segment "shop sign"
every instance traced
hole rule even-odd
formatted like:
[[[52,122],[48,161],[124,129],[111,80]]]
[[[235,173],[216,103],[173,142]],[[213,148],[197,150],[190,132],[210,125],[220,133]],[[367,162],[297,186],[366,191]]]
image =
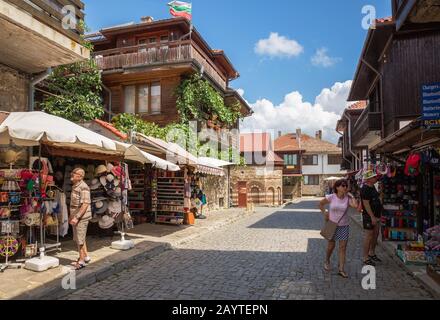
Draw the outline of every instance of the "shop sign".
[[[422,118],[423,126],[427,128],[440,128],[440,83],[434,83],[422,85]]]

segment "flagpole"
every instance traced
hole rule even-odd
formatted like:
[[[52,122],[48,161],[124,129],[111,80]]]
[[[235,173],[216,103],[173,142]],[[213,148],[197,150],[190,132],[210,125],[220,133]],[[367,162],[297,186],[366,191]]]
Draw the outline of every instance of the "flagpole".
[[[190,37],[189,35],[190,43],[192,39],[193,23],[193,10],[192,1],[191,4],[191,12],[190,27]]]

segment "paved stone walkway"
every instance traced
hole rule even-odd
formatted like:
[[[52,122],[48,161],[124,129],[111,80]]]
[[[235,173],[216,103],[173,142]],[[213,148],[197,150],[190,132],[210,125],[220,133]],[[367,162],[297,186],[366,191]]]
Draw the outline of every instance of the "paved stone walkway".
[[[377,269],[377,289],[372,291],[362,290],[361,283],[363,276],[361,272],[361,230],[353,225],[348,251],[348,261],[346,271],[351,275],[349,280],[340,278],[335,272],[327,273],[323,271],[323,265],[326,243],[319,235],[319,230],[322,224],[322,218],[318,210],[316,201],[304,201],[295,205],[290,205],[282,209],[258,209],[257,213],[235,223],[202,236],[133,267],[92,286],[77,291],[65,299],[146,299],[151,300],[166,299],[179,300],[256,299],[342,299],[346,300],[371,299],[431,299],[431,295],[419,283],[406,273],[389,256],[379,252],[384,261]],[[333,268],[337,271],[337,254],[333,260]]]

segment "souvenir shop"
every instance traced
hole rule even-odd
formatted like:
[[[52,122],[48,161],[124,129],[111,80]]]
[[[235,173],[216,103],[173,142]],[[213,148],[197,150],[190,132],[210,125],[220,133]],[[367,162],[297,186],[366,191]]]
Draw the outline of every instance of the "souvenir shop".
[[[128,164],[122,161],[148,163],[155,161],[162,164],[167,162],[145,153],[133,146],[120,144],[74,124],[66,120],[40,113],[28,113],[21,115],[11,113],[7,119],[0,126],[0,149],[2,156],[0,160],[0,256],[1,272],[8,268],[32,265],[31,261],[46,259],[52,267],[57,266],[54,259],[45,255],[53,251],[61,251],[63,240],[72,240],[72,232],[68,222],[70,199],[72,184],[70,179],[72,170],[76,168],[83,168],[86,174],[84,181],[90,186],[93,217],[89,226],[88,235],[113,236],[118,230],[124,242],[124,231],[133,228],[133,222],[128,209],[129,200],[128,191],[131,187]],[[60,132],[60,126],[52,122],[61,123],[61,127],[73,134]],[[40,129],[38,125],[28,126],[27,122],[42,124]],[[45,271],[39,269],[38,262],[35,271]],[[42,117],[46,121],[36,121]]]
[[[150,223],[180,225],[184,224],[189,225],[194,225],[196,219],[206,219],[205,212],[208,202],[204,181],[208,176],[222,177],[226,176],[222,168],[211,165],[191,164],[181,165],[181,170],[179,171],[168,168],[166,170],[155,168],[148,164],[141,166],[130,166],[129,170],[131,185],[131,189],[128,194],[130,212],[135,224]]]
[[[380,178],[378,184],[383,203],[384,210],[382,218],[382,240],[393,242],[396,246],[396,253],[406,264],[427,265],[428,270],[436,270],[437,277],[439,273],[440,241],[440,144],[428,144],[418,148],[414,148],[398,152],[381,153],[381,159],[374,164],[370,164],[357,175],[359,185],[363,184],[360,177],[365,170],[375,170]]]

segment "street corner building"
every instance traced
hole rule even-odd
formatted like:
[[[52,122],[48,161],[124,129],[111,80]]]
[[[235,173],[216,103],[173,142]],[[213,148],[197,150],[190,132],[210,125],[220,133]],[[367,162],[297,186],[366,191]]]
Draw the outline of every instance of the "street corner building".
[[[321,130],[317,131],[314,137],[303,133],[301,129],[297,129],[295,133],[288,133],[283,135],[282,132],[278,132],[278,137],[275,141],[275,152],[284,161],[283,168],[283,181],[284,199],[288,201],[305,196],[317,196],[322,197],[329,189],[334,179],[344,177],[346,171],[341,171],[342,151],[337,145],[323,140]]]
[[[237,166],[231,169],[231,192],[233,201],[233,205],[243,208],[251,204],[255,206],[278,206],[283,204],[282,177],[282,171],[283,161],[274,151],[272,139],[270,133],[244,133],[240,135],[240,152],[246,161],[246,166]]]

